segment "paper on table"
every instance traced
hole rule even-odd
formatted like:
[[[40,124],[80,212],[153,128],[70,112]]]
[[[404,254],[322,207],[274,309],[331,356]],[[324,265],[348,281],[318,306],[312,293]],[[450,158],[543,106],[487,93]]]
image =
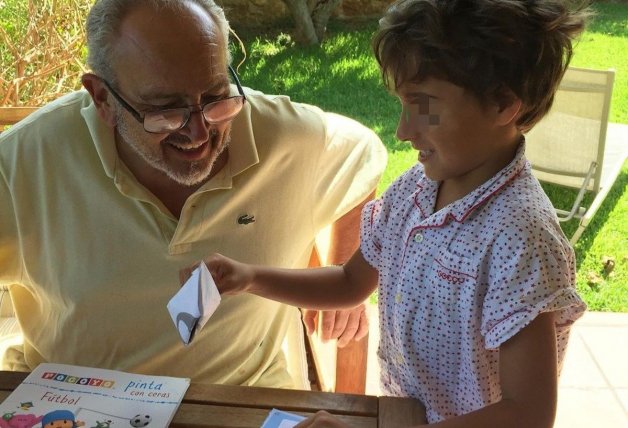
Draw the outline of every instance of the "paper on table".
[[[261,428],[291,428],[298,424],[298,423],[306,418],[303,416],[275,409],[273,408],[265,420]]]
[[[167,304],[167,308],[184,344],[188,345],[192,340],[196,331],[200,330],[217,308],[221,300],[219,292],[211,275],[205,264],[206,263],[202,263],[193,271],[191,276]]]

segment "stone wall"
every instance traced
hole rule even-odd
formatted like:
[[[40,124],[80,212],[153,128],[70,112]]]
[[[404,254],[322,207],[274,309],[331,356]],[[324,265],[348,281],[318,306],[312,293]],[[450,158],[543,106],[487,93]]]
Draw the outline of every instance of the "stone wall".
[[[216,0],[216,2],[224,8],[228,19],[234,27],[243,27],[252,28],[268,26],[276,22],[291,19],[290,13],[283,0]],[[357,19],[381,16],[385,8],[394,0],[344,0],[335,12],[333,16],[341,19],[353,20]]]

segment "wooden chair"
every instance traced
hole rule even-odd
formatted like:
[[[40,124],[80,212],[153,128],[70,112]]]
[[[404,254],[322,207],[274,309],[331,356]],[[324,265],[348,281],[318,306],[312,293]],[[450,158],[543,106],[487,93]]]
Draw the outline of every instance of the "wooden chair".
[[[315,380],[322,391],[358,394],[364,394],[366,385],[368,348],[368,335],[357,342],[353,341],[343,348],[337,348],[335,341],[324,343],[320,340],[318,334],[307,336],[308,343],[316,376]],[[310,261],[310,267],[317,267],[322,265],[318,251],[315,248]]]
[[[38,109],[38,107],[0,107],[0,132],[8,126],[13,125],[27,116]]]

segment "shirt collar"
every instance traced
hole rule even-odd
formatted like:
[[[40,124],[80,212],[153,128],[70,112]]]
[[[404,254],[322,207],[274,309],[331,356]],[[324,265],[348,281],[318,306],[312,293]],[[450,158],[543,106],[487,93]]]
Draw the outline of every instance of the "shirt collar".
[[[429,216],[422,222],[422,226],[427,227],[431,226],[434,227],[442,226],[452,220],[461,223],[480,206],[490,199],[511,182],[523,171],[527,164],[524,154],[525,150],[525,140],[522,139],[515,156],[511,162],[490,179],[464,197],[448,205],[436,213]],[[432,212],[436,197],[439,183],[435,182],[424,176],[418,183],[420,191],[415,194],[415,203],[423,213],[428,213]]]

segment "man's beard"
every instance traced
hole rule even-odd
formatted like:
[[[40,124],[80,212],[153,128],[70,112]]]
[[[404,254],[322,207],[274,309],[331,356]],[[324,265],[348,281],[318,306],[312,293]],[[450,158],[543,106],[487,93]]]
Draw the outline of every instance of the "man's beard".
[[[175,143],[182,145],[190,142],[189,138],[180,134],[170,134],[157,145],[142,144],[144,136],[141,131],[137,132],[136,127],[130,126],[119,109],[116,115],[116,130],[123,144],[127,145],[151,167],[165,174],[178,184],[191,187],[201,183],[209,177],[215,163],[222,152],[228,147],[230,140],[230,128],[222,135],[214,130],[210,131],[208,142],[212,150],[210,154],[211,158],[189,162],[185,171],[174,170],[165,160],[161,149],[162,144]],[[215,152],[215,148],[220,149]]]

